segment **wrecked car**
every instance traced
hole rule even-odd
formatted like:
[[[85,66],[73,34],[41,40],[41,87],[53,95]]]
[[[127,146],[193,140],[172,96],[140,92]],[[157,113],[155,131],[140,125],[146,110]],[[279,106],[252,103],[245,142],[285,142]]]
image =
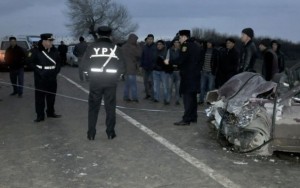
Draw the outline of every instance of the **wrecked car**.
[[[212,91],[208,93],[206,99],[212,105],[206,111],[209,121],[217,131],[217,138],[227,142],[225,146],[230,146],[233,151],[241,153],[251,153],[257,155],[271,155],[275,151],[300,152],[300,63],[282,73],[275,76],[273,81],[265,81],[261,74],[247,72],[241,73],[233,77],[218,90]]]

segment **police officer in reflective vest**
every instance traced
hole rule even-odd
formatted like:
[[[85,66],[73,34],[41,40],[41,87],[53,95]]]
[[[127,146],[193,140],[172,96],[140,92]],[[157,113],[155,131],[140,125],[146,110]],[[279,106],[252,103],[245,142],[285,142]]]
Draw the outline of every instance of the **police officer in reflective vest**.
[[[47,104],[47,108],[46,112],[48,118],[58,118],[62,116],[55,114],[54,106],[57,88],[57,75],[60,70],[60,59],[58,51],[53,47],[53,41],[54,39],[51,33],[40,34],[41,39],[38,43],[38,47],[31,50],[28,55],[28,62],[34,70],[35,94],[35,104],[37,116],[34,122],[39,122],[44,121],[45,117],[45,101]]]
[[[106,132],[109,139],[114,139],[116,136],[115,130],[116,118],[116,93],[117,83],[119,79],[120,75],[124,73],[125,69],[124,63],[121,57],[121,52],[117,45],[113,44],[111,40],[112,29],[106,26],[100,26],[97,31],[99,36],[98,41],[88,46],[82,61],[86,64],[85,71],[89,73],[90,83],[90,90],[88,104],[89,104],[88,117],[88,127],[87,138],[94,141],[96,133],[96,126],[99,112],[102,100],[102,97],[104,100],[105,107],[106,113]]]

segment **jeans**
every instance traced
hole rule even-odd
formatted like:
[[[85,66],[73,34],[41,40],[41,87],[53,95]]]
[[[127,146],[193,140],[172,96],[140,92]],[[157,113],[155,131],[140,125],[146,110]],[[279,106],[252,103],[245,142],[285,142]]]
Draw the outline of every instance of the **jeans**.
[[[213,91],[211,90],[215,89],[215,77],[211,72],[207,72],[203,71],[201,73],[201,87],[200,100],[199,102],[203,103],[207,94],[208,91]]]
[[[126,100],[131,98],[130,97],[129,94],[131,93],[132,100],[138,100],[137,92],[137,88],[136,75],[125,75],[125,79],[124,96],[122,97]]]
[[[17,94],[22,95],[23,93],[24,77],[24,68],[19,68],[21,69],[11,70],[10,73],[10,78],[13,88],[13,93],[19,93]]]
[[[153,97],[153,74],[152,72],[154,71],[150,70],[145,70],[144,68],[144,72],[143,77],[145,90],[146,96],[150,96]]]
[[[164,101],[166,102],[170,102],[169,88],[169,84],[170,74],[166,73],[163,71],[153,71],[153,78],[154,100],[160,101],[160,83],[162,83],[163,90],[164,96]]]
[[[179,71],[175,71],[170,75],[169,84],[170,88],[169,89],[169,94],[170,98],[171,98],[173,91],[173,86],[175,90],[175,96],[176,102],[179,102],[180,98],[179,90],[180,84],[180,75]]]

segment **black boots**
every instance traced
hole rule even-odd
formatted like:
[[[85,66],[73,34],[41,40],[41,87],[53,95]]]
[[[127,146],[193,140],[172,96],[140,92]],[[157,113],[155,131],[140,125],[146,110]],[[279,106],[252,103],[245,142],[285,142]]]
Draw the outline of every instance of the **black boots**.
[[[43,117],[36,117],[38,118],[33,121],[37,123],[43,121],[46,119]]]
[[[52,114],[47,114],[47,117],[50,118],[60,118],[61,116],[62,115],[58,115],[54,113]]]
[[[87,132],[87,136],[88,140],[94,140],[95,138],[96,132]]]

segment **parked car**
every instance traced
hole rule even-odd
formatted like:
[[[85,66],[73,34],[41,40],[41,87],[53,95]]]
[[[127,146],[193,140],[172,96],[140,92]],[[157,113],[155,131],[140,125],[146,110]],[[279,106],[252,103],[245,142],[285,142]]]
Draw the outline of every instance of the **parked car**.
[[[206,100],[213,105],[206,110],[209,121],[217,131],[217,137],[221,143],[225,143],[234,151],[241,153],[250,153],[258,155],[270,155],[275,151],[296,152],[300,153],[300,63],[288,69],[285,73],[276,75],[276,79],[270,82],[265,81],[259,74],[247,72],[236,75],[227,82],[218,90],[209,92]]]
[[[73,53],[73,51],[75,47],[75,45],[70,45],[68,46],[67,59],[67,64],[71,65],[72,66],[78,66],[78,59]]]

